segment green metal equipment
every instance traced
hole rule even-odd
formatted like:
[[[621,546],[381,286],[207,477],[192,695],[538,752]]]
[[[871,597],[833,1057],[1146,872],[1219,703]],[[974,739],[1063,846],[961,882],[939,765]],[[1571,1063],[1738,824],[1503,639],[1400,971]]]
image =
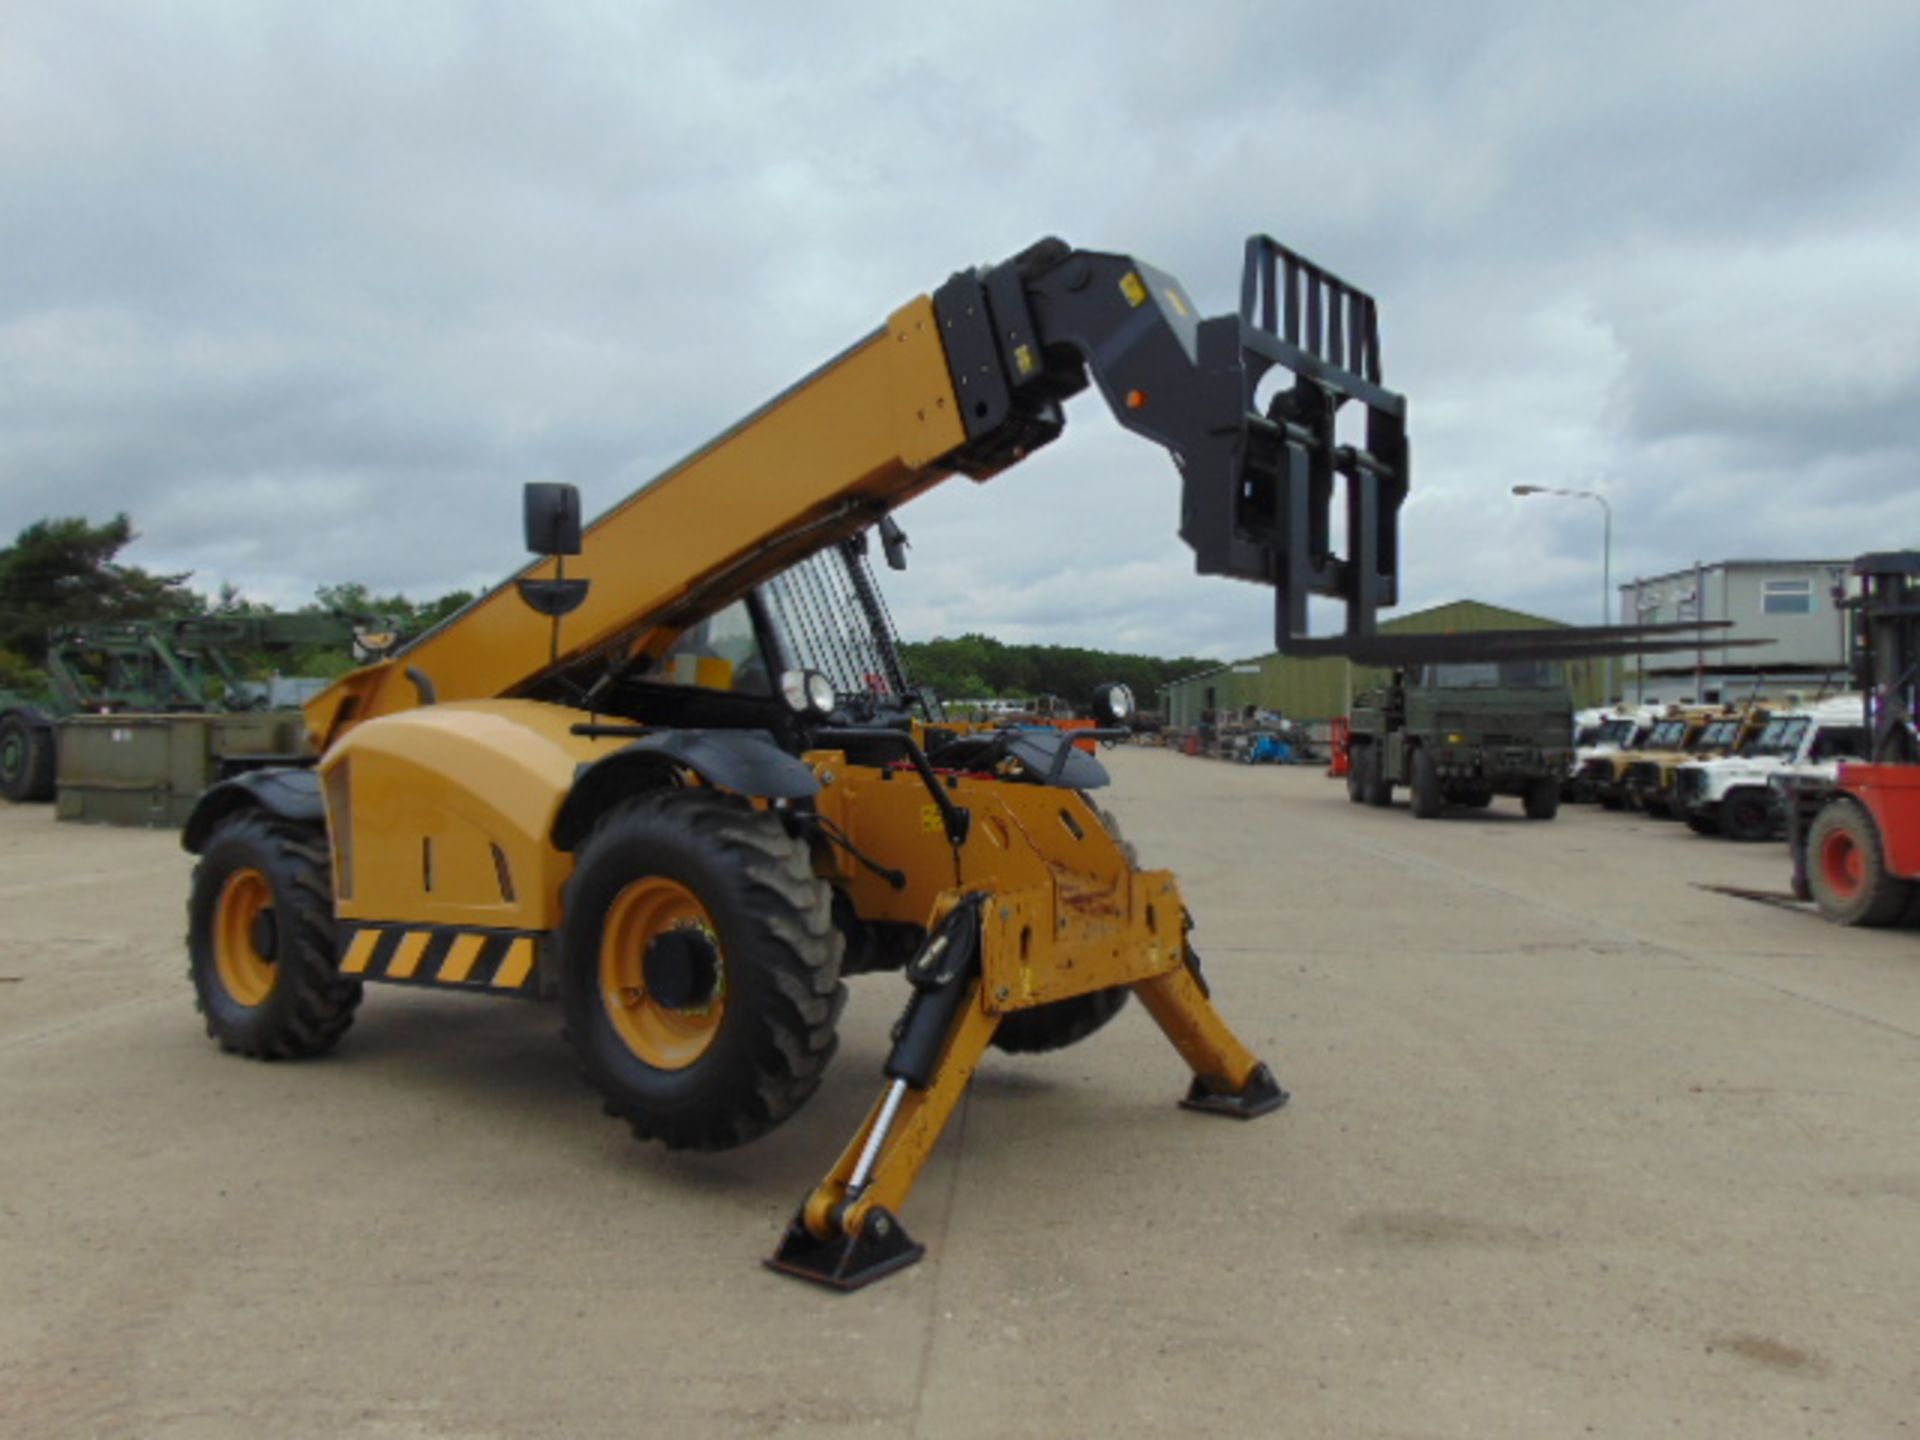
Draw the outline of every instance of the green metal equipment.
[[[52,800],[58,792],[60,818],[142,825],[180,823],[200,789],[225,775],[271,761],[283,763],[307,750],[295,694],[276,698],[274,684],[247,679],[242,656],[289,655],[308,648],[353,646],[361,659],[382,654],[396,638],[371,617],[325,613],[201,616],[60,626],[49,632],[46,692],[35,695],[0,690],[0,796],[15,802]]]

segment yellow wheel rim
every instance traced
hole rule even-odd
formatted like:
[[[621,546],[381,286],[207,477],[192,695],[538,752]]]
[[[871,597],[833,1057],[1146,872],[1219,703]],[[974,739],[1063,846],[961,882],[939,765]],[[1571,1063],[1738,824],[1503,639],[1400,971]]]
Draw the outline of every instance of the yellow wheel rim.
[[[277,985],[278,971],[271,955],[261,953],[261,944],[275,945],[270,932],[276,927],[271,886],[264,874],[255,868],[234,870],[227,878],[220,893],[213,932],[215,959],[219,980],[229,997],[239,1005],[253,1007],[265,1001]]]
[[[598,967],[602,1006],[616,1033],[635,1056],[650,1066],[665,1070],[685,1069],[707,1052],[719,1030],[726,1009],[726,970],[716,931],[704,906],[687,887],[663,877],[647,877],[630,882],[609,906],[603,928]],[[698,931],[719,959],[711,994],[701,1003],[677,1008],[665,1005],[648,993],[644,967],[649,947],[662,937],[684,930]]]

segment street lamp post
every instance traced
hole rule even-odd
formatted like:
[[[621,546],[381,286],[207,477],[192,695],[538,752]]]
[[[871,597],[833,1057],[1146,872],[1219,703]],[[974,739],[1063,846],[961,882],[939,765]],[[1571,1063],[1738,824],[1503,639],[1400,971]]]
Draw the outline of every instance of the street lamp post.
[[[1610,572],[1611,542],[1611,507],[1604,495],[1592,490],[1517,484],[1512,487],[1512,494],[1520,497],[1543,495],[1588,499],[1597,503],[1603,511],[1603,586],[1601,624],[1610,625],[1612,602]],[[1617,658],[1609,656],[1607,664],[1608,673],[1607,700],[1611,701],[1618,687]]]

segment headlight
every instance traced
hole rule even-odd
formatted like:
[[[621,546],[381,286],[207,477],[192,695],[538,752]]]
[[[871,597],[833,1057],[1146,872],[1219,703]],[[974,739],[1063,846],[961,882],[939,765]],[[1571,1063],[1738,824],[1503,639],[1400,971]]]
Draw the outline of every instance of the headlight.
[[[806,698],[811,708],[818,714],[824,716],[830,714],[834,708],[837,699],[833,686],[826,676],[818,672],[808,672],[806,682]]]
[[[1092,706],[1096,719],[1107,725],[1117,725],[1125,723],[1134,713],[1135,703],[1130,687],[1122,683],[1112,683],[1096,687]]]
[[[780,676],[780,692],[785,703],[797,714],[814,713],[821,716],[829,715],[834,707],[836,698],[832,683],[822,673],[806,670],[788,670]]]

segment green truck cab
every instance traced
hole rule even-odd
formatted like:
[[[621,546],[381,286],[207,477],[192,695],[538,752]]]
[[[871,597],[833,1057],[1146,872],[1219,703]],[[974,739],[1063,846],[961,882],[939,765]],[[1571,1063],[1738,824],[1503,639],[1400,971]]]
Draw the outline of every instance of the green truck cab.
[[[1411,811],[1418,818],[1433,818],[1448,803],[1484,808],[1496,794],[1520,797],[1528,819],[1549,820],[1557,813],[1560,788],[1570,758],[1573,729],[1573,697],[1559,664],[1547,660],[1505,659],[1497,661],[1428,664],[1395,673],[1390,683],[1355,696],[1350,719],[1349,797],[1356,803],[1386,806],[1396,785],[1408,787]]]

